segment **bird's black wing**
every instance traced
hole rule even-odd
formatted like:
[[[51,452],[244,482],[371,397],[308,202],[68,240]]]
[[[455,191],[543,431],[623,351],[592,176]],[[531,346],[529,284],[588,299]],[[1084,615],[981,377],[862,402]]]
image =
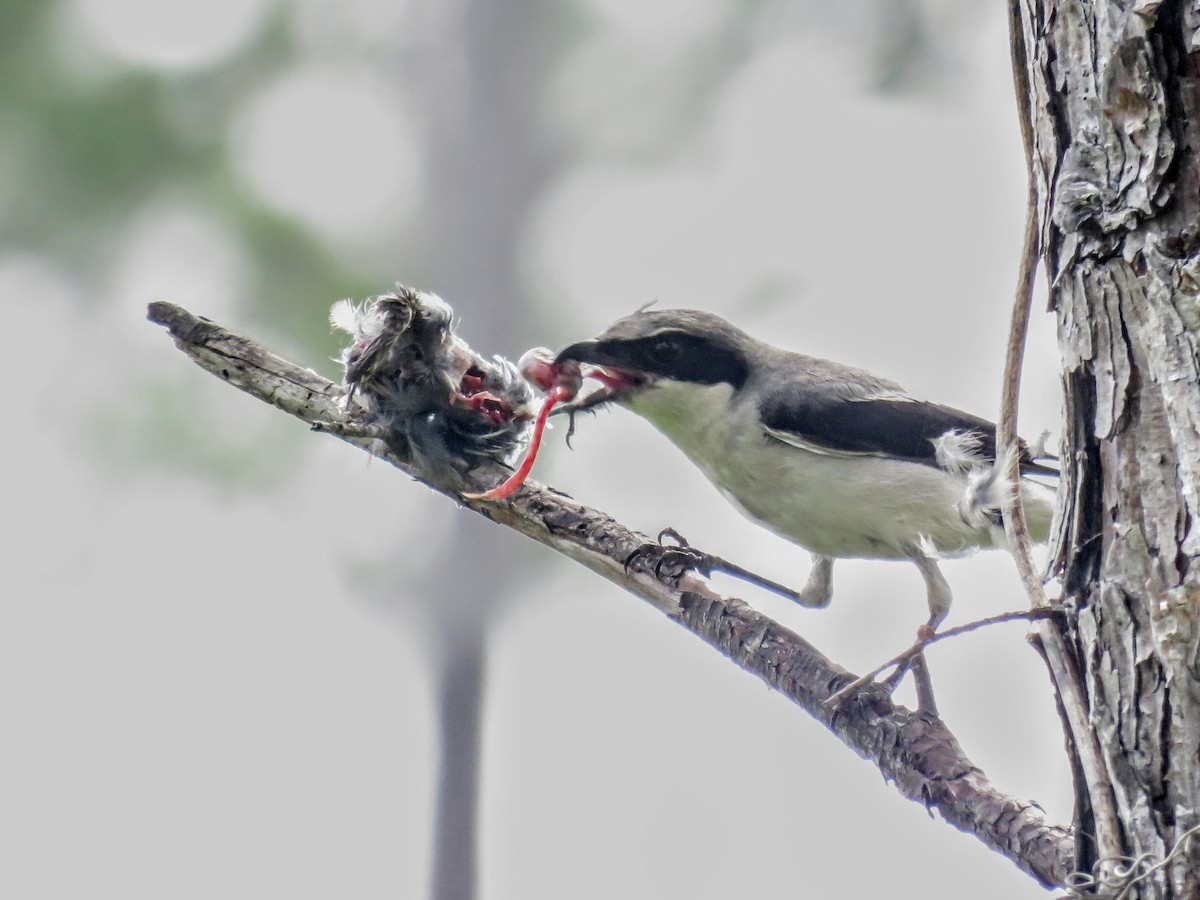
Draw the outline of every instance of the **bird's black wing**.
[[[974,455],[979,462],[991,462],[995,455],[995,425],[984,419],[943,405],[912,399],[899,392],[886,391],[860,397],[839,396],[831,391],[784,389],[766,395],[760,406],[761,417],[768,434],[774,438],[814,452],[836,455],[873,455],[900,459],[933,466],[938,465],[935,442],[950,432],[968,435],[975,440]],[[1023,469],[1032,462],[1023,444],[1021,449]]]

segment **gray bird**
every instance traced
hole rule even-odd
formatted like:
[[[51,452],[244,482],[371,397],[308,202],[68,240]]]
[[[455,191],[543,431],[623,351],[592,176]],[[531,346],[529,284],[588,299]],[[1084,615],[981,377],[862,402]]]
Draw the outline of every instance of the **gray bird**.
[[[476,353],[454,332],[453,312],[437,295],[398,285],[395,293],[380,295],[360,304],[345,299],[331,309],[331,324],[353,336],[342,357],[349,400],[357,401],[391,447],[427,476],[456,487],[470,486],[470,469],[484,461],[510,462],[528,440],[536,410],[532,389],[513,364],[499,357],[487,359]]]
[[[834,558],[905,559],[917,564],[927,587],[930,629],[936,629],[950,610],[951,592],[936,559],[1003,544],[998,511],[1008,488],[995,457],[995,426],[981,417],[909,396],[898,384],[856,368],[776,348],[754,338],[715,315],[693,310],[642,311],[618,320],[595,339],[574,344],[559,352],[556,363],[586,363],[605,386],[575,405],[579,409],[615,402],[642,416],[670,439],[738,509],[757,523],[811,551],[814,566],[800,596],[805,606],[824,607],[831,599]],[[1054,489],[1023,477],[1020,487],[1031,537],[1045,541],[1053,512]],[[1024,442],[1019,448],[1022,473],[1056,475],[1055,469],[1038,464]]]

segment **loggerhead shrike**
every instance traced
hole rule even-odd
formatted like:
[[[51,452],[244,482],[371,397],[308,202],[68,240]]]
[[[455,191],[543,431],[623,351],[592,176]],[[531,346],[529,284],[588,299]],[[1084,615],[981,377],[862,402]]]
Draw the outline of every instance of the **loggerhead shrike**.
[[[604,387],[575,404],[578,410],[614,401],[645,418],[680,448],[733,504],[751,519],[812,552],[814,565],[800,598],[804,605],[823,608],[830,600],[834,558],[907,559],[917,564],[927,586],[930,628],[935,630],[950,610],[951,592],[935,559],[1004,543],[998,512],[1006,487],[995,458],[995,425],[979,417],[907,395],[898,384],[859,369],[773,347],[750,336],[715,315],[693,310],[640,311],[617,321],[595,339],[571,345],[559,353],[555,363],[588,363]],[[1022,477],[1020,488],[1032,539],[1045,541],[1053,512],[1054,490]],[[1024,443],[1020,445],[1021,472],[1055,475],[1056,470],[1038,464]]]

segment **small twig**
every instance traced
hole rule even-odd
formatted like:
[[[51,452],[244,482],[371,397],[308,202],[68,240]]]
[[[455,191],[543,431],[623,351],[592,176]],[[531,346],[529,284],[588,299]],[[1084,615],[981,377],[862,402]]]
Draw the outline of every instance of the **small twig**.
[[[316,420],[309,425],[313,431],[335,435],[343,439],[374,440],[385,441],[390,433],[386,428],[370,423],[350,420],[344,421],[330,420],[326,421]]]
[[[901,653],[878,666],[841,689],[829,698],[828,702],[832,704],[840,703],[863,687],[873,682],[884,672],[892,668],[899,668],[909,663],[927,647],[944,639],[951,638],[989,626],[1008,622],[1025,620],[1030,621],[1048,618],[1057,614],[1057,610],[1047,609],[1010,611],[923,636]]]
[[[919,711],[934,716],[940,716],[926,659],[923,653],[918,652],[908,661],[907,670],[912,674],[917,697],[917,707]],[[904,669],[897,669],[898,680],[903,677]]]

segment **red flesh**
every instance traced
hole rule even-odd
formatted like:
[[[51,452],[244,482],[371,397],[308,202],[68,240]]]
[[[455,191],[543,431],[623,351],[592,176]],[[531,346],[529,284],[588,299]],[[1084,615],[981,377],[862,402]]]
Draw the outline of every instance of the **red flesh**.
[[[574,395],[566,388],[557,385],[548,393],[538,414],[529,446],[524,459],[516,472],[500,485],[483,493],[471,493],[462,495],[471,500],[504,500],[512,496],[523,484],[531,471],[542,441],[544,430],[551,411],[558,402],[571,399]]]
[[[582,382],[578,364],[571,362],[558,365],[542,356],[534,356],[534,350],[522,358],[521,371],[528,380],[548,391],[534,424],[534,428],[526,454],[517,471],[500,485],[485,492],[463,494],[465,498],[473,500],[507,500],[523,485],[531,471],[540,448],[546,425],[551,412],[559,402],[572,400],[577,394]]]
[[[460,383],[460,390],[466,396],[470,397],[483,391],[484,385],[484,379],[477,369],[469,369],[462,377]]]

